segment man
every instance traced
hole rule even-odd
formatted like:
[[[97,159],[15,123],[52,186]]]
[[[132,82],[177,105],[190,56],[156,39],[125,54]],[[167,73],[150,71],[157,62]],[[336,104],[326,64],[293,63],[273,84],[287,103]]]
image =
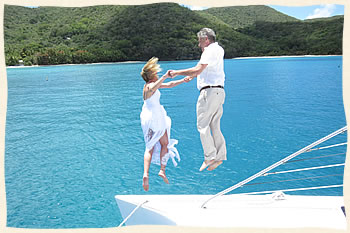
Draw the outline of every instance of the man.
[[[224,83],[225,79],[224,66],[224,49],[216,42],[216,36],[214,31],[209,28],[203,28],[197,33],[199,46],[202,50],[201,58],[197,65],[188,69],[170,71],[170,75],[174,77],[178,75],[197,77],[197,87],[200,92],[197,103],[197,128],[200,134],[200,137],[204,153],[204,161],[199,170],[202,171],[206,168],[210,171],[218,167],[226,157],[226,148],[224,136],[222,134],[220,128],[220,122],[223,112],[223,106],[225,98]]]

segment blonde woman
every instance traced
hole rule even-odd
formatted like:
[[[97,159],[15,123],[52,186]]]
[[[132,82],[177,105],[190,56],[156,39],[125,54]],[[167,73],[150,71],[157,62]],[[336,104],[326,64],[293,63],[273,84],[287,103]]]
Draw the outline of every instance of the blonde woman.
[[[142,129],[143,131],[146,147],[144,155],[144,163],[143,186],[145,191],[149,191],[149,169],[151,163],[157,164],[161,166],[158,175],[163,178],[164,182],[168,184],[169,182],[165,174],[165,170],[168,159],[171,158],[175,167],[177,166],[176,157],[180,162],[180,156],[175,146],[178,141],[170,138],[171,120],[168,116],[164,108],[160,103],[160,93],[159,88],[172,88],[182,83],[190,81],[191,77],[186,77],[180,80],[163,83],[165,79],[170,78],[169,71],[160,78],[159,78],[157,73],[161,71],[160,66],[158,63],[158,58],[152,57],[145,65],[142,69],[141,74],[142,77],[146,83],[143,89],[143,96],[144,102],[140,116]]]

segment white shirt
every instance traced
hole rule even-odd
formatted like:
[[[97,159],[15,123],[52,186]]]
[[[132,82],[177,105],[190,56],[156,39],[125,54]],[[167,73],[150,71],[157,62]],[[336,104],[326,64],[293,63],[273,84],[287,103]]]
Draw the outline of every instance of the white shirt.
[[[215,43],[211,43],[209,46],[205,47],[200,59],[199,64],[207,64],[207,66],[201,73],[197,78],[197,88],[200,90],[202,87],[207,86],[215,86],[219,85],[224,86],[225,77],[224,68],[224,50],[216,41]]]

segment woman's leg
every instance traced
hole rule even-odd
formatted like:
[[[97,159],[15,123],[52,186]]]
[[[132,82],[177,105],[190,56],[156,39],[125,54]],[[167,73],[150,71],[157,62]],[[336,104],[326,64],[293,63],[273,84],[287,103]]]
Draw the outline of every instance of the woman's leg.
[[[169,184],[169,182],[165,174],[166,163],[163,163],[163,158],[168,152],[168,147],[167,149],[168,143],[168,138],[167,131],[165,131],[164,135],[161,137],[159,141],[161,145],[160,158],[161,168],[158,174],[161,178],[162,177],[165,183]]]
[[[154,148],[150,149],[152,150],[146,152],[144,156],[144,166],[143,183],[143,187],[145,191],[148,191],[149,189],[149,170],[151,162],[153,151]]]

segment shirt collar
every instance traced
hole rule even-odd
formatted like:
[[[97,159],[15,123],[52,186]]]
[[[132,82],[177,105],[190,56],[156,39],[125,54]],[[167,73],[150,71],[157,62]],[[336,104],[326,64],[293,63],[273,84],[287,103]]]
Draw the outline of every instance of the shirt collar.
[[[214,46],[218,44],[217,42],[214,42],[208,45],[208,46],[203,49],[205,49],[209,47]]]

